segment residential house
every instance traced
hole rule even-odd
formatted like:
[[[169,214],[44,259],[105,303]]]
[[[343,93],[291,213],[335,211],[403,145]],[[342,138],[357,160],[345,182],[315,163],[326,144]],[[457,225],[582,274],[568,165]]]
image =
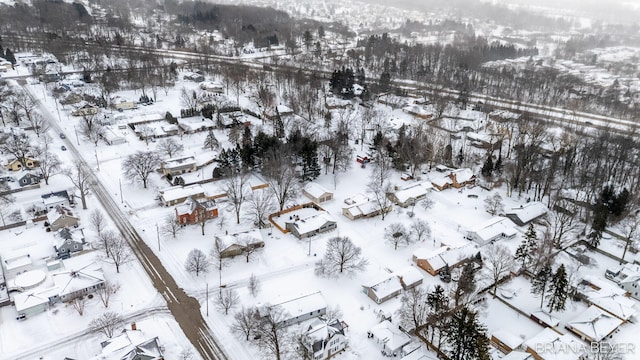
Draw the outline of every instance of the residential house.
[[[266,110],[264,114],[267,119],[272,120],[276,119],[279,116],[285,116],[292,115],[295,113],[292,109],[285,105],[277,105],[276,107],[269,109]]]
[[[337,97],[329,96],[330,97],[325,97],[325,106],[327,110],[340,109],[344,109],[352,107],[353,105],[351,101],[343,99]]]
[[[377,278],[362,286],[362,292],[378,304],[380,304],[399,295],[403,289],[400,279],[394,274],[388,274]]]
[[[535,311],[530,314],[530,318],[541,326],[546,327],[554,328],[558,326],[561,320],[544,311],[540,310],[539,311]]]
[[[490,339],[492,345],[505,354],[509,354],[514,350],[519,348],[524,341],[522,337],[516,334],[511,331],[503,330],[502,329],[493,332]]]
[[[192,117],[190,118],[178,118],[178,125],[184,133],[189,134],[200,132],[208,131],[210,129],[216,129],[216,123],[214,120],[205,118]]]
[[[247,244],[234,243],[225,247],[221,252],[220,255],[223,258],[233,258],[233,257],[245,254],[248,248],[253,249],[263,248],[265,245],[264,241],[255,239],[251,239],[256,241],[255,242],[251,242]]]
[[[628,293],[624,290],[607,281],[594,276],[586,275],[575,288],[577,296],[589,305],[593,305],[624,321],[628,321],[637,313],[634,307],[636,302],[629,297]]]
[[[397,357],[401,356],[401,352],[403,347],[408,344],[411,340],[409,336],[388,320],[385,320],[370,329],[367,333],[369,338],[375,339],[376,343],[382,346],[381,353],[388,357]]]
[[[545,215],[548,211],[547,207],[541,202],[534,201],[512,208],[504,215],[517,225],[522,226],[527,224]]]
[[[326,360],[345,350],[348,344],[348,340],[346,334],[347,325],[343,322],[337,319],[326,319],[319,317],[311,322],[303,334],[303,339],[302,343],[309,358],[315,360]]]
[[[419,267],[431,275],[436,276],[447,266],[451,269],[461,266],[474,259],[474,258],[479,252],[477,245],[470,243],[456,247],[444,245],[437,249],[420,248],[415,251],[413,255],[413,260],[416,264]]]
[[[72,214],[71,210],[65,207],[59,205],[54,209],[50,210],[47,214],[47,220],[44,225],[47,227],[48,231],[57,231],[62,228],[76,227],[79,223],[79,218]]]
[[[41,177],[33,174],[31,173],[26,173],[24,176],[18,179],[18,182],[21,187],[32,185],[36,185],[40,183]]]
[[[480,245],[484,245],[490,243],[503,239],[510,239],[516,236],[517,232],[512,222],[508,218],[496,216],[476,226],[468,231],[467,236],[469,239],[474,241]]]
[[[70,258],[72,254],[83,250],[85,242],[85,240],[81,230],[79,231],[71,231],[71,229],[65,227],[59,230],[57,234],[54,237],[54,250],[56,253],[58,259],[65,259]]]
[[[258,308],[258,312],[261,317],[265,317],[269,315],[271,310],[276,307],[282,310],[283,317],[281,321],[284,326],[288,326],[299,323],[303,321],[325,315],[327,310],[327,304],[322,293],[320,291],[313,293],[304,295],[275,304],[262,306]]]
[[[61,76],[60,75],[57,71],[50,70],[40,76],[40,81],[45,83],[56,82],[61,80]]]
[[[319,204],[320,203],[328,201],[333,199],[333,192],[331,192],[319,184],[314,182],[310,182],[303,187],[302,193],[314,202]]]
[[[535,359],[534,355],[531,354],[526,352],[520,351],[511,351],[511,352],[505,355],[501,360],[533,360]]]
[[[0,58],[0,70],[1,72],[5,72],[13,68],[13,64],[9,61],[3,58]]]
[[[473,173],[471,169],[467,168],[463,168],[461,169],[453,170],[449,175],[452,181],[452,186],[455,188],[460,188],[469,185],[475,185],[476,177]]]
[[[212,93],[216,94],[220,94],[224,93],[224,86],[218,82],[211,81],[207,81],[199,84],[199,88],[202,90]]]
[[[532,355],[535,360],[555,359],[570,360],[580,360],[582,355],[579,351],[567,351],[567,349],[584,349],[584,344],[577,338],[569,334],[563,334],[551,328],[545,328],[535,336],[525,341],[523,345],[526,352]]]
[[[45,209],[50,210],[54,209],[59,206],[66,207],[70,207],[73,203],[72,199],[69,196],[67,190],[52,192],[48,194],[45,194],[41,196]]]
[[[423,277],[419,270],[411,266],[407,266],[398,271],[394,273],[398,278],[403,289],[406,290],[419,286],[423,281]]]
[[[51,303],[70,301],[78,297],[87,295],[93,293],[102,288],[106,285],[101,263],[98,261],[94,261],[87,263],[83,256],[79,256],[69,259],[63,260],[63,269],[58,270],[50,274],[57,289],[57,294],[49,298]]]
[[[375,217],[384,213],[389,213],[392,209],[392,205],[390,204],[384,207],[375,200],[369,200],[365,195],[358,195],[345,200],[345,202],[348,206],[343,208],[342,211],[343,215],[352,220],[363,218]]]
[[[197,171],[197,164],[196,160],[194,156],[181,156],[167,159],[162,161],[160,167],[161,172],[165,175],[169,175],[173,176],[186,173],[187,172]]]
[[[624,289],[629,295],[637,300],[640,300],[640,267],[628,264],[626,264],[620,271],[618,276],[614,279],[622,289]]]
[[[188,72],[183,75],[183,79],[195,82],[202,82],[205,80],[205,76],[201,74],[194,72]]]
[[[33,263],[31,259],[30,254],[18,253],[20,254],[7,255],[3,258],[2,265],[4,269],[4,275],[8,278],[14,277],[23,272],[31,270],[33,267]]]
[[[45,289],[36,288],[36,289],[29,291],[18,293],[14,295],[14,300],[13,300],[15,308],[18,314],[24,314],[25,316],[29,316],[44,312],[51,307],[50,297],[57,295],[57,289],[53,288]]]
[[[209,200],[199,201],[191,197],[187,197],[187,199],[181,204],[175,208],[176,218],[180,224],[193,224],[200,223],[202,220],[216,218],[218,215],[218,209],[215,200]]]
[[[24,165],[19,159],[15,159],[9,162],[6,166],[7,170],[12,171],[19,171],[25,169],[27,169],[32,170],[39,166],[39,162],[35,159],[30,157],[26,157],[24,160]]]
[[[93,115],[97,114],[99,110],[98,107],[88,104],[86,104],[76,109],[72,112],[72,116],[86,116]]]
[[[414,116],[415,117],[426,120],[429,120],[433,118],[433,114],[425,109],[424,107],[416,104],[412,104],[412,105],[405,106],[402,110],[406,113]]]
[[[295,236],[299,239],[303,239],[322,233],[336,229],[337,225],[336,221],[325,211],[320,211],[305,218],[301,218],[297,216],[293,217],[292,221],[285,223],[286,228]]]
[[[116,110],[121,111],[126,110],[130,110],[136,108],[137,106],[135,102],[122,97],[118,95],[111,97],[110,102],[111,100],[111,107]]]
[[[221,257],[225,258],[238,256],[244,254],[248,247],[255,249],[264,247],[265,243],[262,240],[262,233],[257,229],[226,235],[221,235],[223,244],[229,244],[221,252]]]
[[[101,354],[90,360],[160,360],[164,359],[163,350],[159,343],[158,337],[149,338],[144,335],[142,331],[137,329],[136,323],[132,323],[131,328],[123,330],[121,334],[105,341],[101,343],[102,349]]]
[[[406,207],[414,205],[419,201],[425,198],[429,192],[434,186],[429,182],[421,182],[423,183],[418,183],[403,189],[398,190],[387,195],[389,199],[397,205],[402,207]]]
[[[442,191],[447,189],[451,187],[453,183],[452,179],[447,175],[442,175],[431,179],[432,186],[439,191]]]
[[[101,135],[102,139],[109,145],[116,145],[123,144],[127,143],[127,141],[123,134],[117,132],[117,131],[112,125],[106,125],[103,127],[103,131]]]
[[[181,186],[174,186],[167,188],[159,190],[158,200],[165,206],[170,206],[178,204],[184,202],[187,198],[198,199],[207,197],[203,187],[197,183],[193,185]]]
[[[598,343],[614,332],[623,322],[622,320],[604,311],[597,307],[592,305],[586,310],[567,323],[564,327],[589,343]]]

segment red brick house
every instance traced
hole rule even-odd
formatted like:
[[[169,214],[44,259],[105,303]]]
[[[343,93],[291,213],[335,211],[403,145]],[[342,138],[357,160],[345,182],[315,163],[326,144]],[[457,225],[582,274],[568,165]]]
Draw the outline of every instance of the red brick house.
[[[190,197],[188,197],[184,202],[175,208],[176,216],[177,219],[180,224],[194,224],[198,223],[203,219],[207,219],[216,218],[218,215],[218,209],[215,200],[198,201]]]

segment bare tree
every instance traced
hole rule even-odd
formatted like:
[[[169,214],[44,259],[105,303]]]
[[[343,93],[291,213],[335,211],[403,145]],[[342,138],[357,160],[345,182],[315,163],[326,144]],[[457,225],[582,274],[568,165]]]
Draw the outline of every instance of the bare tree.
[[[99,235],[103,232],[107,224],[106,223],[106,219],[104,215],[100,210],[96,209],[96,210],[92,211],[89,216],[89,221],[93,228],[97,233]]]
[[[174,215],[167,215],[165,218],[160,230],[162,234],[167,236],[171,236],[175,239],[178,234],[184,230],[183,226]]]
[[[8,153],[14,156],[21,164],[23,168],[27,168],[26,160],[33,150],[33,147],[30,142],[28,138],[14,134],[8,137],[5,141],[0,144],[0,150],[4,153]]]
[[[403,224],[399,223],[393,223],[386,227],[384,237],[387,242],[394,246],[395,251],[402,244],[410,244],[412,240],[410,232],[406,228]]]
[[[259,249],[257,245],[258,241],[258,239],[248,236],[246,236],[241,239],[241,243],[244,247],[243,252],[243,256],[244,254],[247,264],[250,260],[250,256],[254,253]]]
[[[38,168],[46,185],[48,185],[49,180],[51,176],[58,174],[61,170],[61,162],[57,155],[48,151],[44,151],[39,154],[38,159]]]
[[[392,185],[390,184],[388,180],[385,180],[381,183],[374,179],[373,179],[368,185],[368,189],[370,193],[372,193],[379,210],[380,210],[381,220],[385,221],[384,220],[391,206],[391,201],[387,195],[393,191]]]
[[[490,274],[493,282],[493,295],[496,296],[496,289],[501,279],[517,269],[517,266],[513,254],[504,245],[496,244],[490,244],[486,249],[483,262]]]
[[[116,268],[117,273],[119,273],[120,267],[125,264],[133,260],[134,256],[131,249],[129,245],[122,235],[116,233],[112,233],[112,235],[105,237],[105,251],[108,255],[105,259],[106,262],[113,264]]]
[[[155,131],[149,126],[144,124],[142,125],[137,126],[135,130],[141,140],[145,141],[145,145],[149,145],[149,143],[150,139],[154,138],[155,134]]]
[[[563,248],[569,244],[570,241],[576,238],[568,236],[578,230],[579,223],[575,218],[575,211],[577,211],[575,205],[566,203],[567,209],[560,209],[548,212],[546,221],[547,227],[547,231],[550,235],[550,239],[554,246],[558,248]]]
[[[485,205],[485,209],[488,213],[492,215],[496,215],[504,211],[503,199],[502,198],[498,192],[497,192],[492,195],[487,197],[484,201]]]
[[[31,124],[36,113],[37,105],[36,101],[27,93],[23,91],[19,91],[21,92],[16,93],[14,97],[14,101],[18,104],[17,105],[22,111],[27,119],[27,121]]]
[[[235,333],[239,335],[243,335],[245,337],[245,341],[248,341],[251,334],[255,332],[258,332],[260,323],[257,314],[258,314],[257,309],[253,307],[245,308],[244,307],[234,315],[234,321],[231,326],[231,330]]]
[[[287,201],[294,198],[297,192],[297,179],[294,167],[284,161],[284,159],[277,159],[275,160],[271,160],[263,165],[263,173],[269,185],[269,189],[273,192],[279,206],[279,210],[282,211]]]
[[[49,128],[49,125],[47,121],[39,112],[36,112],[32,114],[30,118],[28,118],[29,124],[32,129],[35,133],[39,139],[40,135],[46,133]]]
[[[415,219],[410,226],[410,235],[413,239],[413,241],[417,242],[421,242],[431,237],[431,229],[429,225],[425,220],[419,219]]]
[[[122,169],[125,176],[132,180],[137,178],[141,180],[145,189],[147,188],[147,185],[150,174],[154,172],[160,165],[160,159],[157,153],[152,151],[136,151],[135,153],[126,157],[122,164]]]
[[[87,210],[86,197],[90,192],[91,178],[90,180],[91,173],[87,170],[82,161],[76,160],[73,164],[73,168],[68,168],[63,170],[63,174],[69,178],[75,187],[78,191],[82,204],[83,209]]]
[[[120,287],[119,284],[106,281],[103,287],[98,288],[96,292],[101,301],[105,308],[108,308],[111,297],[113,295],[118,291]]]
[[[364,270],[369,262],[363,257],[361,248],[356,246],[348,237],[335,237],[328,240],[325,254],[322,260],[316,263],[316,274],[323,276],[332,276],[339,275],[344,273],[349,274]]]
[[[99,124],[86,121],[82,121],[79,125],[79,131],[82,136],[87,140],[94,144],[95,147],[97,144],[104,134],[104,127]]]
[[[227,178],[224,182],[223,187],[226,193],[227,197],[232,204],[234,208],[236,216],[237,224],[241,223],[240,222],[240,214],[242,205],[247,195],[248,173],[239,173],[233,174]]]
[[[193,350],[190,348],[185,347],[180,353],[178,356],[178,359],[181,360],[194,360],[195,355]]]
[[[247,198],[247,206],[246,213],[251,219],[253,223],[260,229],[268,225],[268,216],[272,213],[276,211],[273,194],[266,189],[260,189],[252,192]]]
[[[401,298],[401,306],[396,312],[399,317],[400,321],[404,329],[417,329],[426,324],[429,316],[430,310],[427,302],[428,294],[426,291],[419,287],[415,287],[404,292]]]
[[[187,109],[193,110],[197,109],[198,105],[198,99],[197,95],[195,91],[190,91],[183,87],[184,88],[181,88],[180,96],[180,100],[183,107]]]
[[[249,279],[248,286],[248,288],[253,297],[256,297],[260,291],[261,285],[261,283],[259,279],[252,273]]]
[[[192,249],[189,253],[186,260],[185,265],[185,270],[191,273],[195,273],[197,277],[200,273],[208,273],[211,266],[211,262],[205,254],[204,252],[199,249]]]
[[[278,360],[285,358],[285,354],[287,349],[288,335],[286,330],[287,324],[284,320],[286,319],[287,315],[284,309],[278,306],[271,306],[267,315],[261,318],[258,330],[259,338],[259,343],[261,346],[262,351]]]
[[[75,298],[70,302],[73,308],[77,311],[80,316],[83,316],[86,302],[86,298],[83,296],[79,296]]]
[[[628,249],[631,244],[637,239],[640,226],[640,216],[636,215],[629,215],[620,222],[619,225],[623,233],[625,244],[623,253],[620,259],[620,264],[622,264],[626,255]]]
[[[119,314],[112,311],[108,311],[97,317],[93,319],[89,324],[89,329],[91,332],[104,334],[107,338],[111,338],[115,335],[116,331],[124,322],[123,317]]]
[[[427,197],[421,201],[420,202],[420,206],[426,211],[427,211],[432,208],[433,208],[434,204],[435,204],[433,199],[429,196]]]
[[[219,292],[216,303],[216,305],[219,311],[224,312],[225,315],[228,315],[228,311],[238,305],[240,301],[240,299],[236,291],[230,288],[227,288]]]
[[[184,150],[184,146],[173,139],[169,138],[170,139],[164,139],[158,142],[157,149],[159,151],[166,154],[170,158],[180,153]]]

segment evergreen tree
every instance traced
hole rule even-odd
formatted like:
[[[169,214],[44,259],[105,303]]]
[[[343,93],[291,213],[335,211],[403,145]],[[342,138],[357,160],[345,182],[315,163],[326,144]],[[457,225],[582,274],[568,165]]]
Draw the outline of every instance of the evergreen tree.
[[[323,26],[321,24],[318,29],[318,37],[320,38],[324,38],[325,34],[325,30]]]
[[[302,159],[302,181],[309,181],[313,180],[319,176],[321,171],[320,166],[318,162],[318,157],[317,150],[318,146],[316,142],[307,137],[303,137],[303,145],[301,150],[300,155]]]
[[[538,272],[535,276],[532,282],[532,287],[531,292],[540,296],[541,300],[540,303],[540,307],[542,308],[547,290],[548,290],[548,286],[551,280],[552,275],[552,271],[549,265],[545,264]]]
[[[491,176],[494,169],[493,161],[491,152],[489,152],[486,160],[481,170],[482,175],[486,177],[490,177]]]
[[[445,265],[439,273],[439,276],[442,281],[446,283],[449,283],[451,280],[451,276],[450,269],[447,263]]]
[[[386,71],[381,74],[379,81],[379,88],[381,92],[386,92],[390,91],[391,87],[391,77],[389,72],[387,71]]]
[[[464,160],[463,150],[461,146],[459,153],[457,157],[458,163],[458,165],[462,165],[462,164]]]
[[[531,262],[533,255],[538,249],[537,242],[537,234],[532,224],[530,224],[528,229],[523,240],[517,249],[514,257],[522,263],[522,268],[524,268],[527,264]]]
[[[305,31],[303,35],[303,39],[306,49],[309,50],[313,40],[313,36],[309,30],[305,30]]]
[[[550,282],[549,287],[550,294],[549,299],[547,306],[548,306],[550,312],[555,311],[562,311],[565,309],[568,292],[568,285],[569,287],[566,271],[564,265],[562,263],[553,276]]]
[[[11,49],[7,48],[5,52],[4,58],[8,61],[11,62],[12,65],[15,65],[17,61]]]
[[[449,322],[449,327],[447,333],[447,341],[449,345],[447,354],[451,360],[489,360],[489,342],[486,333],[486,328],[480,322],[477,313],[465,307],[463,307],[455,312]]]
[[[591,232],[587,235],[589,245],[595,248],[598,247],[602,238],[602,234],[605,229],[608,218],[608,211],[606,207],[602,205],[598,205],[594,212],[592,224],[591,228]]]
[[[502,165],[503,167],[502,160],[501,151],[500,151],[496,162],[494,165],[494,171],[498,173],[499,174],[501,174],[502,170]]]

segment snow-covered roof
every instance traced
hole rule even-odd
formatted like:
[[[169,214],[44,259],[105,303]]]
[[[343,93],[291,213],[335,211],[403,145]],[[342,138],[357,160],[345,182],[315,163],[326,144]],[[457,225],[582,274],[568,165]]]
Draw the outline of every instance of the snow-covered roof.
[[[50,273],[55,285],[59,290],[58,294],[62,296],[73,293],[80,290],[87,289],[99,284],[104,283],[105,279],[100,262],[94,262],[93,260],[89,263],[85,263],[76,261],[79,257],[63,260],[63,267],[65,268],[52,273]],[[83,262],[88,260],[82,258]]]
[[[545,215],[548,211],[547,207],[541,202],[533,201],[510,209],[506,214],[508,216],[512,215],[517,217],[521,222],[525,224],[541,216]]]
[[[501,329],[493,332],[491,335],[506,345],[511,349],[515,349],[523,343],[524,339],[519,336],[515,334],[511,331]]]
[[[623,320],[629,320],[636,312],[634,306],[636,302],[626,296],[626,291],[609,282],[594,276],[587,275],[583,278],[583,282],[578,287],[578,292],[585,296],[589,302]]]
[[[302,219],[298,219],[289,223],[296,227],[299,234],[305,234],[317,230],[328,222],[336,222],[327,211],[321,211],[313,215]]]
[[[315,198],[318,198],[326,194],[331,192],[318,183],[312,182],[310,182],[304,186],[303,190],[307,193]]]
[[[569,349],[579,349],[584,348],[583,343],[573,336],[566,334],[562,334],[551,328],[546,328],[532,338],[525,341],[525,345],[533,350],[545,360],[579,360],[581,355],[579,352],[566,351]]]
[[[466,182],[471,180],[475,176],[472,170],[468,168],[462,168],[460,169],[452,170],[451,175],[455,175],[457,182],[460,183]]]
[[[423,281],[423,275],[419,270],[412,266],[407,266],[399,270],[394,273],[397,277],[401,278],[405,285],[409,287],[422,281]]]
[[[123,136],[117,133],[112,126],[108,125],[107,125],[103,127],[103,131],[101,135],[108,143],[110,143],[125,142],[126,140]]]
[[[402,290],[402,286],[398,277],[394,274],[388,274],[382,278],[378,277],[375,279],[364,285],[369,288],[374,292],[378,299],[382,299],[393,294]]]
[[[531,315],[543,322],[545,324],[551,327],[555,327],[556,326],[560,323],[560,319],[557,318],[544,311],[536,311],[531,314]]]
[[[433,185],[441,188],[444,187],[448,184],[450,185],[454,183],[453,182],[452,179],[448,176],[446,175],[442,175],[431,179],[431,182]]]
[[[55,287],[44,290],[40,289],[35,289],[31,291],[14,294],[14,301],[15,307],[18,313],[20,313],[32,308],[41,306],[45,305],[49,303],[49,298],[58,294],[58,288]]]
[[[193,184],[195,185],[181,186],[175,186],[163,189],[159,191],[162,200],[166,203],[172,202],[183,198],[185,199],[190,196],[198,197],[204,194],[205,192],[204,188],[199,184]]]
[[[593,341],[597,342],[603,339],[617,329],[623,322],[623,321],[605,312],[597,307],[593,305],[573,319],[566,325],[568,329],[579,332],[581,336],[583,335],[589,337]]]
[[[125,329],[120,335],[112,338],[102,343],[103,348],[100,355],[96,356],[94,360],[118,360],[138,358],[151,359],[158,359],[162,357],[162,353],[159,347],[157,337],[148,339],[140,330],[133,330]]]
[[[442,246],[436,249],[420,248],[415,251],[413,255],[416,260],[422,259],[427,260],[433,269],[437,271],[443,268],[447,265],[451,266],[458,263],[462,259],[467,259],[477,254],[479,250],[477,245],[470,242],[462,246],[458,247]]]
[[[194,166],[196,165],[196,161],[194,156],[193,155],[189,155],[187,156],[183,156],[171,158],[162,161],[162,166],[166,169],[171,169],[177,167]]]
[[[471,229],[470,232],[472,233],[484,242],[488,242],[498,236],[502,235],[509,238],[515,236],[517,232],[512,221],[507,218],[503,217],[494,217],[484,222]]]
[[[326,309],[327,305],[325,298],[319,290],[317,292],[293,298],[271,306],[278,306],[283,309],[285,313],[289,315],[289,318],[295,318],[304,314],[315,312],[319,310]]]
[[[203,129],[212,129],[216,127],[216,125],[214,121],[210,119],[197,117],[191,117],[189,118],[180,118],[176,121],[178,121],[178,125],[186,131],[197,131]]]
[[[20,268],[25,266],[29,266],[32,265],[32,261],[30,256],[26,254],[22,255],[20,255],[3,259],[5,268],[8,271]]]
[[[419,197],[423,196],[429,192],[433,187],[430,182],[420,182],[422,183],[415,184],[409,187],[399,190],[395,192],[395,196],[400,203],[404,203],[410,199],[415,199]]]
[[[371,328],[369,331],[373,336],[379,343],[384,343],[387,348],[393,351],[398,350],[411,341],[408,335],[398,329],[398,327],[387,320],[384,321]]]
[[[519,351],[511,351],[511,352],[503,357],[502,356],[502,360],[527,360],[534,359],[533,355],[527,352]]]
[[[127,123],[136,125],[134,124],[146,123],[165,120],[165,116],[159,113],[149,113],[147,114],[142,114],[134,115],[136,116],[129,119],[128,119]]]

